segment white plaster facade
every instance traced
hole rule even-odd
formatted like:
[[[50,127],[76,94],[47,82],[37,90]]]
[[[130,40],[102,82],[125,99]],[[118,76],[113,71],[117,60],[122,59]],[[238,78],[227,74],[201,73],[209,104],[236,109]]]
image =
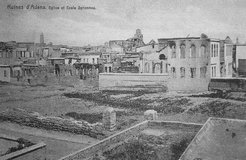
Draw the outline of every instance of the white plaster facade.
[[[79,55],[80,60],[81,58],[81,63],[97,64],[98,64],[100,56],[100,53],[85,53],[87,54],[83,54]]]
[[[219,41],[211,41],[210,44],[210,51],[211,63],[211,67],[210,74],[212,78],[217,77],[221,77],[220,70],[220,45]]]

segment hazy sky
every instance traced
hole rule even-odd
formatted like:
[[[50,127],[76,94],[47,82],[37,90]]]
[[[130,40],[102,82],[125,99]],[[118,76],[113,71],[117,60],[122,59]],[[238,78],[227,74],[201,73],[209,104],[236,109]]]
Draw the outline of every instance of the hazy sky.
[[[219,38],[224,39],[228,34],[234,41],[238,36],[240,42],[246,42],[246,0],[0,0],[0,41],[8,41],[12,40],[19,41],[32,41],[39,42],[39,36],[42,31],[45,37],[45,42],[52,42],[55,44],[60,44],[77,45],[81,46],[89,44],[94,45],[98,45],[110,40],[125,39],[129,38],[133,36],[137,28],[141,29],[146,43],[152,39],[172,37],[185,37],[189,34],[191,36],[199,36],[202,32],[213,38]],[[52,11],[48,9],[44,10],[10,9],[6,9],[9,4],[18,6],[22,4],[25,9],[28,4],[51,6],[56,6],[60,7],[65,6],[89,6],[96,7],[96,10],[54,10]]]

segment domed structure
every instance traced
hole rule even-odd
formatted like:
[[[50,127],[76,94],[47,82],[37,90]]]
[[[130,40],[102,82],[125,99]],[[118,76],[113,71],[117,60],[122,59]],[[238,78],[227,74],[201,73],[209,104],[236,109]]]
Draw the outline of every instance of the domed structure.
[[[140,29],[136,29],[136,34],[135,32],[134,38],[139,38],[137,39],[143,40],[143,34],[142,34]]]
[[[207,39],[208,37],[206,34],[202,33],[200,37],[202,39]]]

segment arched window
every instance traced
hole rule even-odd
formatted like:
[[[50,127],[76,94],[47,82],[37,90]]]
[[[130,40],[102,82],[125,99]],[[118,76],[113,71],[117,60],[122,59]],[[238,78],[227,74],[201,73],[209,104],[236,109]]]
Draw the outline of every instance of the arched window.
[[[145,73],[149,73],[150,67],[148,62],[146,62],[145,65]]]
[[[107,72],[107,67],[105,67],[105,72]]]
[[[180,69],[180,78],[184,78],[185,76],[185,69],[186,68],[182,67]]]
[[[193,43],[190,48],[191,55],[190,53],[191,57],[190,55],[191,58],[196,58],[196,47]]]
[[[167,57],[163,54],[160,54],[159,57],[160,60],[165,60],[166,58]]]
[[[171,58],[176,58],[176,48],[174,44],[172,47],[171,45],[171,55],[172,53]]]
[[[204,45],[203,44],[200,48],[200,56],[202,57],[206,57],[206,46]]]
[[[190,74],[191,78],[195,78],[196,76],[196,68],[190,68]]]
[[[172,78],[176,78],[176,71],[175,67],[171,67],[171,74]]]
[[[180,49],[180,58],[185,58],[185,51],[186,47],[185,44],[181,44]]]
[[[110,66],[109,68],[109,72],[112,72],[112,70]]]

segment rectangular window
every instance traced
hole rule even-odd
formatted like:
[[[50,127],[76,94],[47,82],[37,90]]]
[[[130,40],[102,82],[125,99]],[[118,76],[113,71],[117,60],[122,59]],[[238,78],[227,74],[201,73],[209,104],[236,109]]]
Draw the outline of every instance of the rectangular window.
[[[196,58],[196,49],[195,45],[191,45],[190,50],[190,57],[192,58]]]
[[[185,69],[186,68],[182,67],[180,69],[180,78],[184,78],[185,76]]]
[[[183,43],[180,47],[180,58],[185,58],[185,48],[186,48],[184,44]]]
[[[7,72],[8,71],[4,70],[4,77],[7,77]]]
[[[0,52],[0,58],[2,58],[2,52]]]
[[[213,44],[211,44],[211,56],[212,58],[214,53],[213,48]]]
[[[214,66],[214,77],[216,77],[216,66]]]
[[[217,54],[218,50],[218,46],[219,45],[215,44],[215,57],[219,56]]]
[[[216,77],[216,66],[212,66],[211,70],[212,68],[212,77]]]
[[[195,78],[196,76],[196,68],[190,68],[191,78]]]

